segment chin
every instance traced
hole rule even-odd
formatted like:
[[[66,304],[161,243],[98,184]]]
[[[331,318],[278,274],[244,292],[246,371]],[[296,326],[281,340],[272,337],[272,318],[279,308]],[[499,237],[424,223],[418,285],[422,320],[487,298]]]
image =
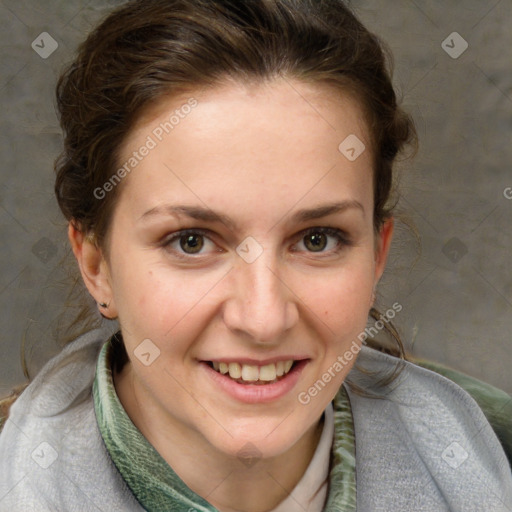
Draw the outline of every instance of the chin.
[[[210,443],[218,450],[228,456],[239,459],[243,464],[246,459],[269,459],[280,456],[288,451],[313,427],[308,424],[304,424],[304,428],[298,428],[297,421],[291,414],[278,419],[274,418],[263,419],[255,417],[253,419],[244,421],[243,425],[238,425],[235,432],[232,428],[227,427],[221,438],[210,439]]]

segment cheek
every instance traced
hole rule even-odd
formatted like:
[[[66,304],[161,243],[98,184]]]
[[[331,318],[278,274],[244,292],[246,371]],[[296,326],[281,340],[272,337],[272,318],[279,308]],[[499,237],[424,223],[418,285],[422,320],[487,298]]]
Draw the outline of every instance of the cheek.
[[[169,339],[180,340],[185,332],[189,338],[195,332],[201,330],[212,314],[209,298],[222,275],[215,272],[205,274],[183,271],[172,271],[161,263],[155,264],[139,261],[135,257],[129,264],[118,266],[115,278],[115,296],[118,309],[120,323],[127,333],[133,333],[134,340],[141,338],[150,338],[163,343]]]
[[[361,265],[357,267],[342,269],[335,273],[317,278],[309,278],[310,288],[313,292],[303,302],[315,312],[315,313],[334,333],[345,332],[351,325],[360,326],[365,324],[371,304],[371,298],[373,287],[373,276],[370,265]]]

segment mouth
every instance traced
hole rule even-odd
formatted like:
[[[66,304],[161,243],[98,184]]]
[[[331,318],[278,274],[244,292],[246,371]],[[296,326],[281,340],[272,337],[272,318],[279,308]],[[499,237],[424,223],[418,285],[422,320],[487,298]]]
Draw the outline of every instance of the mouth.
[[[212,361],[203,361],[213,370],[239,384],[264,386],[275,383],[283,379],[298,366],[301,360],[288,359],[290,360],[280,361],[263,365],[248,364],[236,362]]]
[[[290,395],[297,386],[302,372],[312,360],[308,358],[300,359],[292,359],[288,358],[280,361],[258,361],[252,360],[238,361],[234,360],[226,361],[199,361],[201,366],[205,371],[205,375],[215,390],[219,390],[236,401],[247,404],[256,404],[273,403]]]

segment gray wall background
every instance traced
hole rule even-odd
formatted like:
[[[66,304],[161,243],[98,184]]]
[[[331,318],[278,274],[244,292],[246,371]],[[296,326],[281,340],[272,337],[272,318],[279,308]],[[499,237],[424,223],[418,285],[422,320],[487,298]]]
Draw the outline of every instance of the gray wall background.
[[[389,44],[395,58],[395,82],[402,95],[404,105],[415,117],[420,138],[420,150],[415,160],[402,164],[400,211],[415,224],[421,239],[421,254],[411,231],[399,222],[389,265],[380,287],[379,301],[383,311],[398,301],[404,308],[395,320],[410,352],[442,362],[512,392],[512,225],[512,30],[512,4],[511,0],[397,1],[360,0],[351,3],[363,22]],[[68,257],[66,227],[53,196],[53,160],[60,151],[61,137],[54,109],[54,89],[57,76],[75,48],[98,19],[121,1],[100,1],[54,0],[44,3],[33,0],[0,0],[0,18],[3,29],[0,33],[0,95],[2,108],[0,120],[0,236],[0,330],[1,334],[0,395],[7,394],[13,385],[24,382],[19,350],[24,341],[32,374],[57,351],[62,315],[73,315],[75,310],[65,305],[73,263]],[[31,45],[46,31],[59,46],[44,60]],[[45,46],[37,48],[40,53],[51,50],[51,40],[45,35]]]

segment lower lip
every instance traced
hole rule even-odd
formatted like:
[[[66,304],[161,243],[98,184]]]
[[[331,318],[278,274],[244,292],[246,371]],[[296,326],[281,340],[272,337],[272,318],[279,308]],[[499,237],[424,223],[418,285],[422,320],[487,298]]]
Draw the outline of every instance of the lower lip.
[[[226,393],[237,400],[246,403],[267,403],[278,399],[289,393],[296,385],[302,371],[308,363],[308,360],[303,360],[295,364],[291,371],[282,378],[274,383],[261,385],[247,384],[241,384],[211,368],[207,363],[201,361],[201,365],[206,371],[210,378]]]

